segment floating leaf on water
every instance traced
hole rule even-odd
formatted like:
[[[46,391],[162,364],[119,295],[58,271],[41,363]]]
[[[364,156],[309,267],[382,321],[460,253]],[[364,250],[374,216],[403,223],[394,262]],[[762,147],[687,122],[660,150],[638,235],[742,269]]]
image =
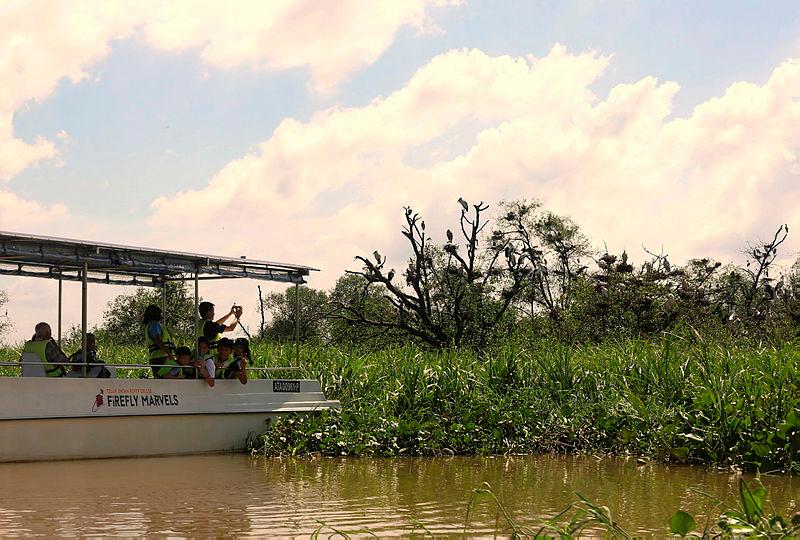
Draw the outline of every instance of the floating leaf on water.
[[[678,534],[682,536],[685,536],[696,527],[696,523],[693,516],[684,511],[678,511],[670,517],[669,522],[670,532],[674,534]]]

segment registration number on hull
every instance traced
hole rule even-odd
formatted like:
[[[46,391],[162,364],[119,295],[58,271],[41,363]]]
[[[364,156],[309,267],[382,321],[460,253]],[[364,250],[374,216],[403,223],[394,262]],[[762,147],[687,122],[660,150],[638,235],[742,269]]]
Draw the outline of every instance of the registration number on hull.
[[[278,393],[300,393],[300,381],[294,380],[273,380],[273,392]]]

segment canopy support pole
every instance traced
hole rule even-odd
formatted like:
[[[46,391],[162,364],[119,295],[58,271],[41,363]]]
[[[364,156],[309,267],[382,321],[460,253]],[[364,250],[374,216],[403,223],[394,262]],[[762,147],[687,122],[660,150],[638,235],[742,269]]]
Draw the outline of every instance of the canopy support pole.
[[[84,262],[82,273],[82,327],[81,331],[82,337],[82,369],[83,377],[87,377],[87,324],[88,276],[88,264]]]
[[[295,357],[296,365],[299,365],[299,345],[300,323],[300,312],[299,289],[299,283],[295,283],[295,307],[294,311],[295,319],[294,337],[295,345]]]
[[[60,348],[62,344],[62,297],[63,281],[59,272],[58,287],[58,304],[57,341]]]
[[[195,340],[194,347],[196,358],[199,359],[198,345],[196,341],[197,333],[197,329],[199,322],[199,282],[198,275],[199,273],[196,269],[194,276],[194,320],[193,335]]]
[[[163,284],[162,291],[162,324],[167,325],[167,283],[164,279]]]

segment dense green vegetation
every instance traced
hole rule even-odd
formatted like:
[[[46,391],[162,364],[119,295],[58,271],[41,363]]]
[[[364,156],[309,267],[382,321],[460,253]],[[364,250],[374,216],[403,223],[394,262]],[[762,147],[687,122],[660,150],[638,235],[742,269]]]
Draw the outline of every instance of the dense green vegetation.
[[[632,341],[570,347],[542,341],[529,346],[505,346],[481,357],[470,351],[425,352],[412,346],[363,354],[334,348],[305,348],[302,352],[302,375],[320,380],[327,398],[341,400],[342,411],[326,411],[302,417],[291,416],[272,422],[256,451],[267,455],[308,454],[367,456],[528,453],[533,452],[591,452],[635,455],[662,461],[696,463],[795,473],[800,473],[800,351],[797,347],[773,348],[723,346],[672,338],[660,342]],[[271,347],[258,349],[271,365],[291,363],[291,349]]]
[[[360,269],[342,277],[329,292],[300,288],[305,309],[300,313],[301,340],[305,342],[304,374],[319,379],[328,398],[341,400],[342,410],[274,421],[257,451],[267,454],[402,455],[551,452],[604,452],[644,456],[652,459],[800,473],[800,392],[798,386],[800,318],[800,264],[777,274],[774,264],[789,227],[780,226],[771,239],[748,244],[743,266],[699,258],[677,266],[662,251],[637,265],[626,254],[596,253],[573,220],[546,211],[537,200],[501,203],[499,217],[486,218],[488,205],[461,200],[457,233],[447,230],[444,243],[436,244],[420,215],[406,207],[402,232],[409,248],[407,264],[393,268],[380,252],[356,257]],[[290,339],[294,305],[289,294],[271,299],[273,317],[264,334],[277,341]]]

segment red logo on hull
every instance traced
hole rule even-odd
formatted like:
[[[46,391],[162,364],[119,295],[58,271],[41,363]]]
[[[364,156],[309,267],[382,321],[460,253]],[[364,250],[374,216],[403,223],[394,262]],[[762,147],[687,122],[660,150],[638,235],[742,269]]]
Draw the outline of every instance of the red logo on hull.
[[[97,412],[98,408],[102,406],[104,402],[104,400],[102,388],[99,393],[96,395],[95,400],[92,405],[92,412]]]

